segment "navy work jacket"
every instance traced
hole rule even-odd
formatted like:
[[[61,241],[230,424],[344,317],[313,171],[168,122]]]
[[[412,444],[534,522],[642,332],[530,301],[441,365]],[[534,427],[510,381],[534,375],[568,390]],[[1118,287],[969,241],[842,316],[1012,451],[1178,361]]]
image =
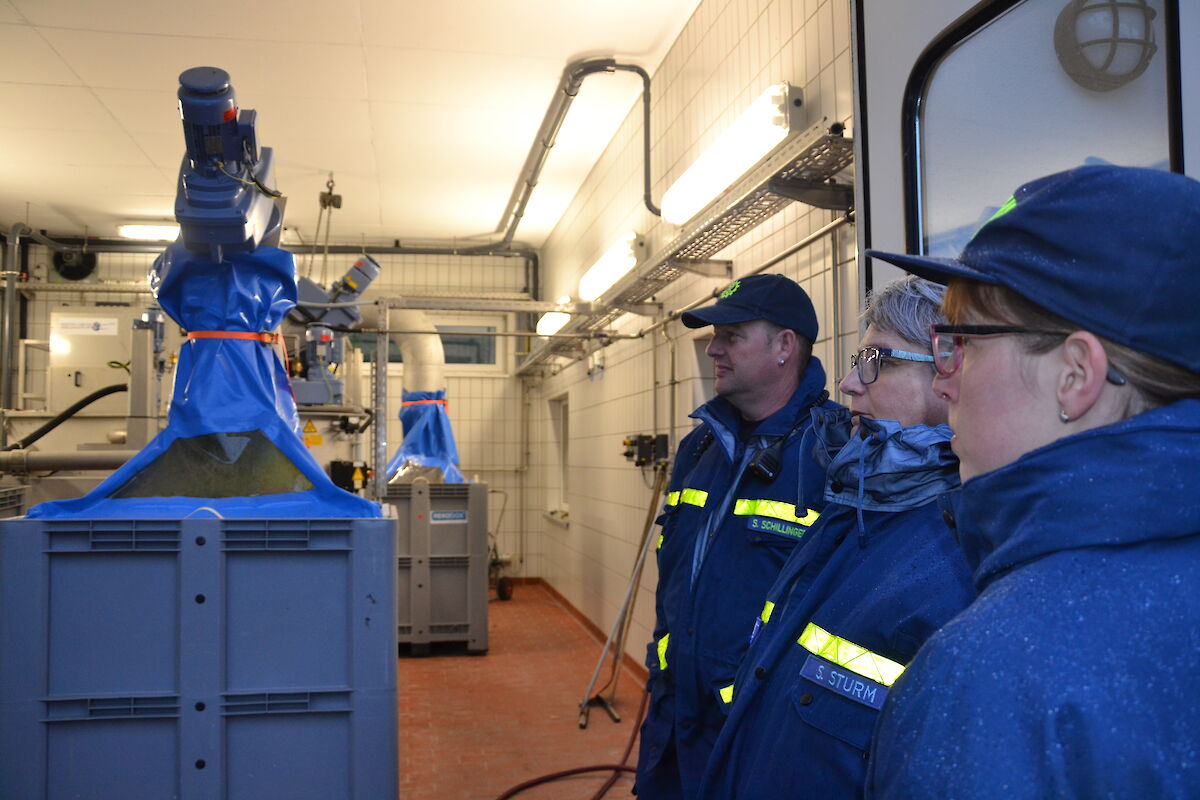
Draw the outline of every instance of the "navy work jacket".
[[[881,716],[867,786],[867,796],[889,798],[1182,798],[1200,793],[1200,699],[1193,680],[1200,671],[1200,515],[1196,491],[1200,474],[1200,401],[1186,400],[1057,440],[997,470],[973,478],[941,501],[951,514],[980,594],[971,606],[931,638],[895,686]]]
[[[828,497],[831,503],[780,572],[753,627],[752,643],[734,683],[727,721],[718,738],[699,795],[708,800],[862,797],[870,738],[891,685],[923,642],[974,598],[968,565],[941,517],[936,498],[958,484],[958,462],[949,448],[950,430],[947,426],[903,428],[896,422],[863,419],[859,435],[851,438],[849,414],[814,411],[817,438],[830,447],[842,444],[830,466]]]
[[[703,422],[679,444],[669,487],[657,553],[659,580],[656,596],[656,626],[647,657],[652,695],[642,732],[637,782],[641,800],[693,798],[724,715],[719,700],[721,690],[731,684],[747,642],[746,619],[753,619],[784,561],[804,536],[823,506],[823,469],[803,451],[813,405],[836,408],[822,391],[827,377],[818,359],[810,359],[797,390],[784,407],[758,424],[746,443],[739,439],[740,416],[728,401],[718,396],[691,415]],[[755,453],[783,440],[774,480],[766,480],[747,468]]]

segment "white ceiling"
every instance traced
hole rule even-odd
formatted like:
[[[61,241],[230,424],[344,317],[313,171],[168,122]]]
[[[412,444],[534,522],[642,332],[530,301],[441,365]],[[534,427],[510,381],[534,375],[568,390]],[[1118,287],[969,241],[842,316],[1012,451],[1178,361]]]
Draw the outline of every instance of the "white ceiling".
[[[183,143],[175,96],[179,72],[194,66],[217,66],[229,72],[241,107],[258,110],[258,144],[275,148],[278,186],[288,198],[286,227],[310,242],[315,230],[319,195],[331,171],[344,204],[333,214],[332,241],[485,239],[495,230],[565,65],[582,56],[614,56],[654,72],[699,0],[205,0],[0,0],[0,226],[21,222],[62,235],[113,236],[119,222],[170,220]],[[553,150],[515,238],[539,247],[642,90],[638,76],[623,72],[587,77]]]

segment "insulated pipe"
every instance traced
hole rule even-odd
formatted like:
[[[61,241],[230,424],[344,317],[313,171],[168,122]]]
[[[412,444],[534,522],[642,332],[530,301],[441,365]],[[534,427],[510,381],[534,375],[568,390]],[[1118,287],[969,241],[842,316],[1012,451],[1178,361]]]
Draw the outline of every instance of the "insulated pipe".
[[[12,450],[0,452],[0,472],[19,473],[47,470],[109,470],[118,468],[136,455],[139,451],[133,450],[89,451],[46,451]]]
[[[392,339],[400,349],[404,360],[402,388],[410,392],[430,392],[446,390],[446,384],[444,372],[445,354],[440,335],[428,332],[424,333],[411,331],[433,331],[434,327],[424,312],[418,309],[391,309],[389,323],[395,323],[403,331],[392,334]]]

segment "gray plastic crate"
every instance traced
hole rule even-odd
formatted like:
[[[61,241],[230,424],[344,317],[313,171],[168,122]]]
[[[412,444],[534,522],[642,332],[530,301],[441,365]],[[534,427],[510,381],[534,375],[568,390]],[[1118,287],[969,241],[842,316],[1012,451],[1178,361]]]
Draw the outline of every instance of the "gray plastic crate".
[[[119,800],[260,800],[264,798],[373,800],[398,797],[394,592],[395,520],[20,520],[0,522],[0,798]]]
[[[23,515],[25,508],[26,486],[6,486],[0,488],[0,518],[7,518]]]
[[[470,653],[484,653],[488,648],[487,612],[488,601],[487,484],[432,484],[417,480],[411,484],[389,485],[385,500],[396,507],[399,520],[397,616],[399,642],[411,644],[414,652],[424,652],[432,642],[464,642]]]

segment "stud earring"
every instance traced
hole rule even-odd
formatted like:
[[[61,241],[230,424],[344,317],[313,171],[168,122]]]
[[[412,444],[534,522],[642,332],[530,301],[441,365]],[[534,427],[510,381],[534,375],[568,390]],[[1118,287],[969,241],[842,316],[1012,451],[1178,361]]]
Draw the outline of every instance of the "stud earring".
[[[784,366],[785,364],[785,359],[781,359],[783,358],[779,359],[778,364],[780,366]]]
[[[1064,410],[1060,409],[1058,416],[1059,416],[1060,421],[1067,424],[1070,420],[1068,413]]]

